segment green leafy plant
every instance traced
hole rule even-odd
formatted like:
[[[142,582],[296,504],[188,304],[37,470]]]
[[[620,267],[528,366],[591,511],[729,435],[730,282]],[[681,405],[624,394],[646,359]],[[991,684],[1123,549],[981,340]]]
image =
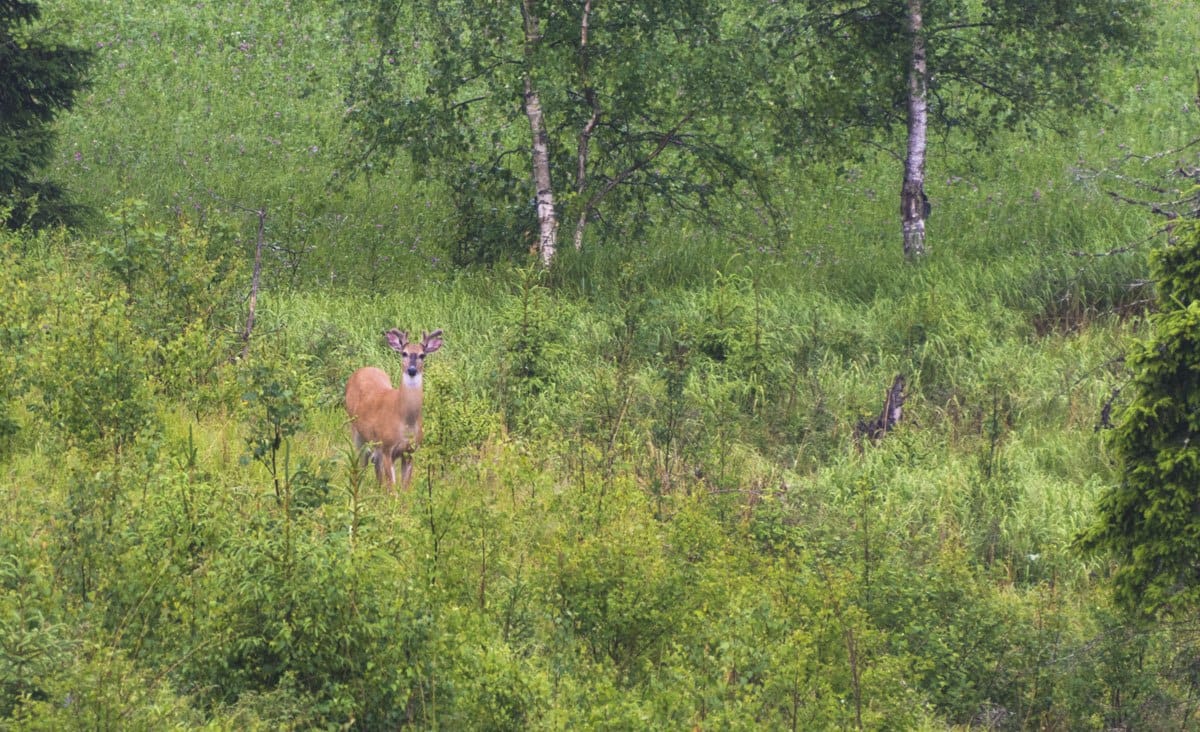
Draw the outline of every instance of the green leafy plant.
[[[331,490],[326,472],[328,465],[303,455],[294,464],[292,458],[292,442],[305,422],[306,401],[301,392],[300,374],[272,363],[255,362],[239,375],[244,387],[243,400],[255,416],[247,442],[250,451],[247,457],[261,464],[269,474],[277,501],[284,514],[290,517],[294,510],[323,502]]]
[[[1191,439],[1200,435],[1200,334],[1200,225],[1188,220],[1175,228],[1175,240],[1155,253],[1158,312],[1150,316],[1150,337],[1135,346],[1126,362],[1133,375],[1132,395],[1108,441],[1120,467],[1120,481],[1100,498],[1098,519],[1079,539],[1081,548],[1109,553],[1117,560],[1111,580],[1118,600],[1128,610],[1145,615],[1186,613],[1200,603],[1197,526],[1200,521],[1194,509],[1200,477],[1200,442],[1192,446]]]

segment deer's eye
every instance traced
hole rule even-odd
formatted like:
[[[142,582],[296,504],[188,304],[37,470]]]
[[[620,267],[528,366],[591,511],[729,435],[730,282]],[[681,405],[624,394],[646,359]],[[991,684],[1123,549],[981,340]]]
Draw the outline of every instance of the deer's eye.
[[[417,354],[417,357],[422,360],[425,358],[425,354],[423,353],[419,353],[421,354]]]

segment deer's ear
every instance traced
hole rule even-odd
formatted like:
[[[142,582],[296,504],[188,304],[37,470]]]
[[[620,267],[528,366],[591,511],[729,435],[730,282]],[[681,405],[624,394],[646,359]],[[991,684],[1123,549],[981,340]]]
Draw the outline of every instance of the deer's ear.
[[[401,352],[408,341],[406,332],[393,328],[385,333],[388,344],[394,351]]]
[[[443,331],[439,329],[424,335],[422,341],[423,349],[426,354],[431,353],[439,349],[443,343],[441,336]]]

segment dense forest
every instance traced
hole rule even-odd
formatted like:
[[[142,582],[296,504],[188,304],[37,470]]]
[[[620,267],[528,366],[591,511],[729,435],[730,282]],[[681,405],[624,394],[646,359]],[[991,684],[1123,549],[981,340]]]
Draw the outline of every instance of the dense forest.
[[[1200,727],[1199,566],[1199,363],[1200,26],[1192,0],[752,2],[745,0],[431,2],[0,0],[0,462],[0,727],[19,729],[695,729],[1192,729]],[[346,382],[361,367],[383,368],[395,386],[419,384],[424,435],[409,477],[381,483],[352,438]],[[378,438],[370,390],[353,386],[350,406],[366,443]]]

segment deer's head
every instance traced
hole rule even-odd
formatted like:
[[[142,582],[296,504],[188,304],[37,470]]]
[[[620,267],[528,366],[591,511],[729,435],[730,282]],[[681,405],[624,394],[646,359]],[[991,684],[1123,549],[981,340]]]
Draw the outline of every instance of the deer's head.
[[[442,344],[441,336],[443,332],[440,328],[430,333],[423,333],[421,342],[413,342],[409,341],[407,332],[396,329],[392,329],[385,334],[390,347],[401,355],[404,366],[403,385],[417,388],[421,387],[425,356],[438,350]]]

